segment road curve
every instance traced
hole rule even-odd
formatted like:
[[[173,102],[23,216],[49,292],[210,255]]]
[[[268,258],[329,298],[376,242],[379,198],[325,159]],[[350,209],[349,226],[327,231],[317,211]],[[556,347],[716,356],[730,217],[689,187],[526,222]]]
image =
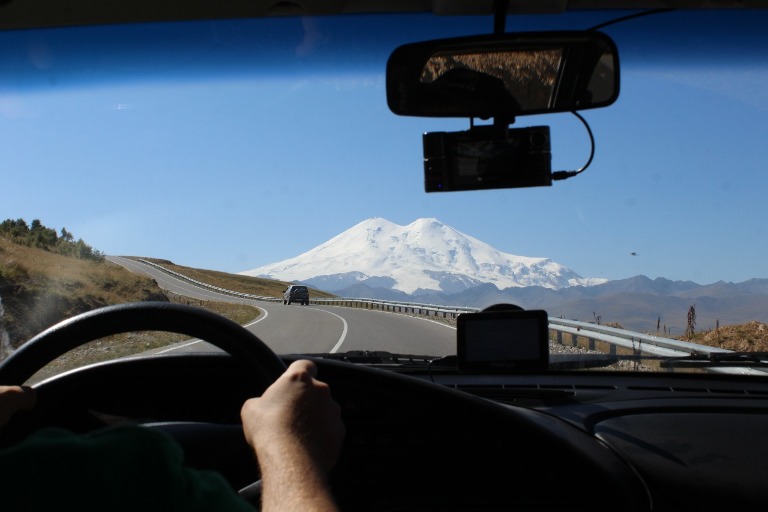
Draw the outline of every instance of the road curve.
[[[244,303],[257,307],[260,311],[259,317],[245,327],[253,332],[278,354],[289,354],[343,352],[353,350],[384,350],[395,353],[441,356],[456,353],[455,329],[442,323],[405,315],[361,309],[316,305],[284,305],[280,302],[257,301],[229,295],[204,288],[178,278],[152,266],[128,258],[108,256],[108,260],[124,267],[130,271],[148,276],[154,279],[162,289],[178,294],[201,300]],[[163,350],[183,350],[188,351],[219,350],[209,344],[192,340]]]

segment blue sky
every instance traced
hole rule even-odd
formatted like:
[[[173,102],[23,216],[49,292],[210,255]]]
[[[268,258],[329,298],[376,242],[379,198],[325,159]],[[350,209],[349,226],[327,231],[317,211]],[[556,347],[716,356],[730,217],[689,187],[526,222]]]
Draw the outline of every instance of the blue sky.
[[[65,228],[106,254],[152,256],[188,266],[238,272],[299,255],[371,216],[406,225],[419,217],[434,217],[507,253],[549,258],[587,277],[618,279],[640,274],[706,283],[768,277],[765,195],[768,190],[768,92],[765,62],[757,68],[719,46],[716,66],[704,60],[684,65],[674,59],[685,51],[653,48],[635,33],[606,29],[618,42],[622,60],[622,89],[618,102],[609,108],[583,112],[596,137],[596,157],[585,173],[547,188],[432,194],[424,193],[421,136],[424,131],[466,130],[469,121],[397,117],[386,106],[383,71],[388,47],[417,39],[419,22],[403,25],[398,33],[371,31],[353,60],[359,66],[340,75],[328,72],[335,57],[326,50],[336,43],[326,25],[284,20],[269,29],[291,44],[292,60],[284,53],[280,74],[226,71],[216,78],[207,77],[204,63],[213,61],[220,72],[228,69],[226,60],[215,54],[180,52],[171,65],[161,59],[184,41],[184,29],[170,39],[151,26],[142,44],[153,51],[152,78],[144,79],[132,45],[115,60],[107,47],[78,52],[77,39],[62,31],[47,36],[25,33],[0,36],[0,143],[3,147],[1,218],[39,218],[47,227]],[[571,114],[519,118],[514,127],[551,125],[554,170],[580,168],[589,156],[589,139],[581,123]],[[439,37],[489,30],[489,19],[466,28],[452,20],[436,22]],[[254,33],[230,22],[208,26],[225,45]],[[666,57],[661,63],[650,64],[641,58],[650,50]],[[577,19],[576,27],[587,28],[594,20]],[[663,23],[681,26],[674,12]],[[650,20],[634,20],[633,31]],[[555,22],[548,18],[540,24],[549,29]]]

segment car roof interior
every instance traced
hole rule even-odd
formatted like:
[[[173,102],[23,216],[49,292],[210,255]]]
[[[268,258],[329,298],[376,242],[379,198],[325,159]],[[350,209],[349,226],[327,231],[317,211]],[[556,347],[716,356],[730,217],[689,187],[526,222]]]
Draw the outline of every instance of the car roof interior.
[[[72,0],[65,2],[58,0],[0,0],[0,29],[15,29],[120,23],[281,16],[304,16],[334,14],[353,14],[391,12],[431,12],[437,15],[492,15],[498,8],[505,9],[510,14],[557,14],[568,10],[639,9],[716,8],[768,8],[768,1],[762,0],[510,0],[274,0],[231,0],[219,2],[178,0],[134,0],[128,1]]]

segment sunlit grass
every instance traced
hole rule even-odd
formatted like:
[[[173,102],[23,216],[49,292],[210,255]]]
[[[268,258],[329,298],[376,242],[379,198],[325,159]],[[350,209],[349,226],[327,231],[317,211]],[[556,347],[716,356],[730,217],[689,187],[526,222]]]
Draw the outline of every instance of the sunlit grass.
[[[198,269],[175,264],[167,260],[151,258],[143,258],[131,257],[131,259],[144,259],[195,280],[218,287],[229,290],[261,296],[276,297],[282,297],[283,292],[290,283],[287,282],[228,273],[211,270]],[[329,293],[311,289],[309,294],[314,298],[330,298],[335,296]]]
[[[168,300],[153,279],[128,272],[121,267],[106,261],[83,260],[40,249],[16,244],[0,236],[0,295],[4,312],[0,325],[8,334],[11,346],[16,347],[34,335],[64,319],[86,311],[112,304],[152,300]]]

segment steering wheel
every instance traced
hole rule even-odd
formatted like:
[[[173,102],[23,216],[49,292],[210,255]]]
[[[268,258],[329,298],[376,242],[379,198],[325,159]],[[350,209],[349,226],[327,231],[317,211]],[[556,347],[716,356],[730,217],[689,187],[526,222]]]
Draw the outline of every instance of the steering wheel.
[[[139,331],[165,331],[179,333],[206,340],[229,354],[247,371],[248,379],[254,389],[253,396],[266,389],[285,371],[286,367],[282,360],[258,337],[235,322],[204,309],[185,305],[162,302],[137,302],[104,307],[77,315],[49,328],[31,339],[18,349],[0,365],[0,385],[21,385],[47,364],[71,350],[91,341],[119,333]],[[38,391],[38,403],[31,415],[45,415],[47,408],[64,406],[55,402],[66,401],[67,393],[54,392],[58,400],[47,399],[50,388],[59,390],[55,376],[49,384],[45,381],[34,386]],[[38,427],[32,418],[15,418],[0,434],[0,444],[25,437]]]
[[[282,360],[257,336],[231,320],[206,310],[186,305],[161,302],[135,302],[104,307],[69,318],[35,336],[18,349],[0,365],[0,385],[19,385],[25,382],[46,364],[69,351],[93,340],[120,333],[138,331],[164,331],[183,334],[205,340],[228,353],[249,367],[253,372],[253,378],[265,388],[273,382],[285,371],[286,367]]]
[[[284,362],[258,337],[238,324],[226,318],[203,309],[185,305],[162,302],[136,302],[105,307],[78,315],[49,328],[31,339],[0,364],[0,384],[11,385],[24,383],[45,365],[74,348],[103,337],[125,332],[142,331],[165,331],[179,333],[206,340],[229,354],[244,365],[256,386],[265,389],[277,379],[286,369]],[[253,503],[257,503],[260,490],[260,480],[239,492]]]

